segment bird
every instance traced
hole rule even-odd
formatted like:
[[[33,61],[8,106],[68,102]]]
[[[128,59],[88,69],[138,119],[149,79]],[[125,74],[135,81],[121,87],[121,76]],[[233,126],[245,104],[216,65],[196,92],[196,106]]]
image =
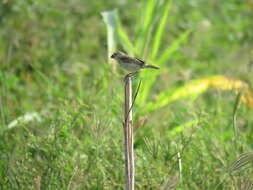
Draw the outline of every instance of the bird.
[[[128,71],[132,72],[136,72],[142,69],[146,68],[155,69],[159,69],[159,67],[152,65],[148,65],[144,63],[146,62],[142,60],[134,57],[131,57],[126,54],[122,52],[119,51],[114,53],[111,56],[111,58],[116,60],[122,67]]]

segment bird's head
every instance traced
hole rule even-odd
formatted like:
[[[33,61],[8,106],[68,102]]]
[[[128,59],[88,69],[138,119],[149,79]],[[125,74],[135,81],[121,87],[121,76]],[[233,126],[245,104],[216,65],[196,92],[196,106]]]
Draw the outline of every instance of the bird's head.
[[[125,54],[123,53],[119,51],[120,52],[116,52],[111,55],[112,60],[113,59],[116,59]]]

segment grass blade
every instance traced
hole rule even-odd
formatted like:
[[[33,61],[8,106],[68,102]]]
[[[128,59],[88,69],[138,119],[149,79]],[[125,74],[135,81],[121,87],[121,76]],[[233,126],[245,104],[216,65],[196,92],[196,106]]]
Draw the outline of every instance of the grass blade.
[[[249,152],[241,154],[237,160],[231,165],[230,170],[231,172],[235,172],[239,170],[246,165],[253,162],[253,154],[252,152]]]
[[[135,46],[135,51],[136,51],[138,55],[142,55],[143,53],[144,48],[146,43],[149,31],[152,30],[152,27],[151,27],[154,20],[154,14],[157,1],[158,0],[148,0],[148,1],[146,4],[145,10],[143,15],[142,17],[144,18],[142,23],[139,24],[140,28],[139,29],[137,38]],[[143,4],[145,4],[144,2]]]
[[[162,33],[163,35],[164,28],[167,21],[168,15],[171,9],[171,3],[172,2],[168,1],[162,14],[162,17],[160,22],[157,28],[154,39],[152,50],[152,57],[151,55],[152,60],[155,60],[159,49],[160,48]]]
[[[118,11],[116,16],[117,26],[116,31],[118,39],[120,42],[120,43],[129,55],[134,55],[134,48],[132,43],[129,38],[127,33],[123,27],[121,23],[120,16],[119,18]]]
[[[175,51],[178,50],[178,49],[183,42],[188,39],[188,37],[191,32],[191,30],[189,30],[184,33],[180,35],[180,36],[176,41],[172,43],[172,45],[167,48],[164,52],[160,58],[159,60],[158,58],[157,64],[160,66],[164,65],[166,62]]]
[[[143,105],[146,101],[149,94],[151,88],[156,79],[159,74],[159,72],[142,72],[141,75],[144,80],[144,84],[146,84],[142,86],[141,92],[140,96],[138,100],[138,104]],[[164,64],[169,58],[179,47],[187,38],[190,33],[190,31],[188,31],[184,33],[168,48],[167,48],[161,57],[156,63],[160,66]]]

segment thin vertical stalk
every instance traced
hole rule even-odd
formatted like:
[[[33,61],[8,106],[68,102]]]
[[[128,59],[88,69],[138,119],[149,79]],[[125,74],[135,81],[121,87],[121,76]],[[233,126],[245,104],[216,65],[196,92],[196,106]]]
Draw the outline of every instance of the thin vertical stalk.
[[[125,164],[126,190],[134,190],[134,159],[133,140],[133,134],[132,115],[132,101],[133,103],[132,96],[132,79],[130,74],[125,76],[125,110],[124,135],[125,143],[124,141],[125,149]]]

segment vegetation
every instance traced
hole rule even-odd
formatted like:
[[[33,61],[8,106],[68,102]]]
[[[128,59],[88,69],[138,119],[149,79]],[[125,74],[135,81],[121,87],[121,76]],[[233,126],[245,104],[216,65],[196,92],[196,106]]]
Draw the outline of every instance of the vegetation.
[[[124,189],[124,165],[122,115],[124,73],[107,58],[111,52],[118,49],[144,59],[148,62],[161,67],[160,72],[144,71],[134,79],[135,87],[142,80],[141,87],[134,108],[134,120],[136,164],[136,189],[206,189],[210,190],[241,189],[252,188],[252,143],[253,121],[252,117],[253,97],[252,93],[253,75],[253,4],[248,0],[212,1],[194,0],[170,1],[160,0],[136,1],[132,0],[124,1],[38,0],[34,1],[24,0],[15,1],[3,0],[0,4],[0,182],[0,189]]]

